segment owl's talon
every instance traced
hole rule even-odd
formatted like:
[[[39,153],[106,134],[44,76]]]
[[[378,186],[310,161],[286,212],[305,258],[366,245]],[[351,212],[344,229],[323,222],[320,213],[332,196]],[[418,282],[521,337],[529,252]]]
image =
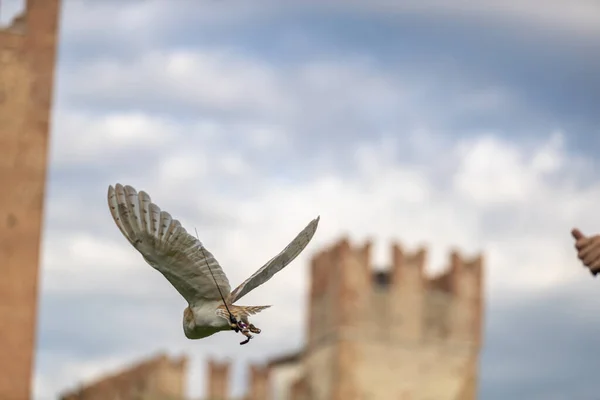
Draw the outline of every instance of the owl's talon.
[[[248,328],[252,333],[259,334],[261,333],[261,329],[258,328],[252,324],[249,324]]]
[[[247,339],[240,343],[240,345],[245,345],[254,337],[248,332],[253,331],[253,332],[257,330],[258,329],[251,324],[249,325],[242,321],[243,320],[238,321],[234,319],[234,320],[230,322],[230,326],[232,330],[237,333],[241,332]],[[260,330],[257,331],[260,332]]]

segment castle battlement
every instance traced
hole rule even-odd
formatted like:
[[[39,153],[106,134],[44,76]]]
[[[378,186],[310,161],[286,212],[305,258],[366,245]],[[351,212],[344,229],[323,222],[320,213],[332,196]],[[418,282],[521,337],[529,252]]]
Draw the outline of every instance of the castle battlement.
[[[309,304],[309,346],[346,328],[356,329],[368,324],[373,335],[394,337],[411,341],[427,339],[452,340],[479,344],[482,314],[483,255],[467,258],[457,251],[451,252],[447,268],[441,273],[431,276],[426,273],[428,252],[426,248],[419,248],[411,252],[404,250],[397,242],[390,246],[391,264],[387,270],[375,271],[371,256],[372,242],[368,241],[361,245],[353,246],[348,239],[344,238],[316,254],[311,261],[311,276]]]
[[[231,362],[227,361],[219,362],[212,359],[208,361],[207,382],[207,387],[208,399],[229,399],[229,381],[231,373]]]
[[[385,286],[389,283],[391,287],[400,287],[417,283],[425,289],[438,290],[457,295],[460,295],[460,284],[461,276],[474,274],[477,279],[477,283],[481,284],[483,265],[483,255],[478,255],[471,258],[466,257],[456,250],[450,253],[449,264],[442,273],[430,276],[426,273],[427,249],[422,247],[412,252],[407,252],[397,243],[391,244],[391,265],[386,271],[375,271],[371,259],[372,242],[368,241],[361,246],[352,247],[348,239],[343,239],[316,254],[311,261],[312,285],[312,296],[318,296],[324,293],[332,279],[338,279],[341,274],[361,274],[365,276],[372,275],[387,276],[374,281],[375,285]],[[350,264],[354,265],[355,270],[349,271],[345,270]],[[420,281],[410,281],[416,279]]]

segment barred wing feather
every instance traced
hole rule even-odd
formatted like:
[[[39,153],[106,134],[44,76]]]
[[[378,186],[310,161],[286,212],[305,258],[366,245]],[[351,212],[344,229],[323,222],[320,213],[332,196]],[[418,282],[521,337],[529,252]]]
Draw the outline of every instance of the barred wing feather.
[[[114,188],[109,185],[108,194],[108,203],[113,219],[122,233],[133,246],[139,251],[147,263],[163,274],[166,278],[191,305],[208,300],[217,300],[221,298],[210,271],[211,269],[222,293],[226,296],[230,290],[230,285],[228,279],[217,261],[198,239],[191,235],[183,228],[178,220],[172,218],[168,212],[162,211],[156,204],[152,203],[150,196],[144,191],[137,192],[132,186],[116,184]]]
[[[288,245],[277,255],[236,288],[231,294],[230,300],[232,304],[257,287],[263,284],[273,277],[278,272],[294,260],[305,248],[312,239],[317,229],[320,218],[319,216],[308,224]]]

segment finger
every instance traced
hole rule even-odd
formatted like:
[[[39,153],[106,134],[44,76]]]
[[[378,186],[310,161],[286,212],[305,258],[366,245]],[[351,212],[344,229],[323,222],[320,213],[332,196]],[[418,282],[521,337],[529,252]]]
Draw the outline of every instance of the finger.
[[[581,239],[576,241],[575,246],[578,251],[578,255],[580,259],[586,258],[589,253],[593,252],[596,248],[600,247],[600,236],[593,236],[595,237]]]
[[[583,246],[579,248],[578,254],[578,258],[587,266],[588,266],[588,261],[590,261],[590,254],[594,252],[595,251],[595,247],[594,246],[590,244],[590,245]]]
[[[585,253],[583,252],[582,251],[581,258],[582,260],[585,265],[589,267],[600,259],[600,246],[596,244],[592,245],[591,245],[585,249]]]
[[[588,248],[589,248],[591,244],[591,240],[588,238],[581,238],[583,239],[578,239],[575,243],[575,248],[580,252],[585,251],[587,247]]]
[[[571,233],[574,239],[578,240],[586,238],[585,237],[585,236],[579,229],[575,228],[573,229],[572,229]]]

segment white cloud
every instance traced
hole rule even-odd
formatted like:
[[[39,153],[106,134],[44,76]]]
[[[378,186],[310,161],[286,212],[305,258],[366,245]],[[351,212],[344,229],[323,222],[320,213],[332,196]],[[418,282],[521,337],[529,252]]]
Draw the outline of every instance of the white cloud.
[[[144,41],[160,35],[169,26],[180,24],[185,21],[212,27],[229,27],[252,19],[256,21],[278,12],[282,8],[277,2],[269,1],[263,1],[261,6],[238,1],[233,8],[231,3],[207,2],[196,4],[182,2],[177,8],[160,0],[128,1],[65,0],[64,5],[64,12],[69,22],[64,26],[65,34],[70,40],[87,41],[96,36],[114,38],[121,40],[135,40]],[[106,29],[105,21],[111,21],[111,29]]]
[[[487,135],[475,144],[469,143],[459,149],[459,155],[463,160],[454,181],[459,193],[468,201],[472,201],[480,205],[492,205],[506,203],[528,203],[546,186],[545,178],[560,168],[563,161],[561,152],[562,137],[558,134],[548,143],[530,154],[526,154],[518,148],[502,142],[492,135]]]
[[[208,160],[201,155],[195,154],[187,154],[178,154],[169,157],[160,163],[159,172],[159,179],[168,182],[176,182],[181,180],[186,181],[192,181],[205,176],[208,168]]]
[[[124,58],[93,58],[82,64],[65,66],[61,73],[59,99],[66,101],[71,108],[85,108],[88,103],[109,108],[119,107],[156,110],[162,115],[185,110],[202,118],[221,118],[225,115],[233,116],[243,126],[232,126],[231,130],[242,130],[241,137],[252,129],[257,147],[274,141],[282,142],[282,130],[289,130],[291,124],[303,126],[329,120],[332,115],[355,117],[359,116],[372,124],[393,113],[398,118],[413,119],[430,107],[427,97],[436,87],[436,83],[412,71],[398,71],[395,66],[387,70],[369,57],[357,55],[329,56],[306,60],[283,68],[277,62],[242,53],[235,49],[202,47],[194,49],[172,49],[161,52],[151,52]],[[310,132],[302,132],[306,135],[315,135]]]
[[[195,52],[174,49],[168,52],[149,52],[136,59],[114,59],[94,60],[84,65],[78,65],[75,73],[70,73],[64,83],[68,96],[79,97],[86,97],[90,95],[109,101],[122,101],[142,99],[151,99],[165,103],[182,102],[197,108],[205,107],[216,110],[223,110],[285,112],[287,107],[285,94],[280,92],[276,73],[269,65],[238,54],[234,50],[210,49]]]
[[[47,271],[81,270],[82,266],[96,265],[101,266],[108,273],[120,270],[139,261],[137,255],[134,259],[135,254],[115,245],[119,243],[115,240],[113,241],[99,240],[93,236],[91,232],[74,232],[71,236],[61,237],[60,240],[54,241],[52,237],[47,244],[51,250],[57,252],[54,254],[49,254],[45,261]],[[77,260],[77,263],[68,263],[73,260]]]
[[[156,148],[165,145],[170,141],[177,138],[178,128],[168,121],[157,117],[152,117],[138,112],[109,114],[99,118],[93,114],[75,113],[65,113],[59,111],[53,124],[52,155],[56,165],[60,165],[81,162],[109,161],[113,157],[122,157],[128,154],[135,156],[133,152]]]

